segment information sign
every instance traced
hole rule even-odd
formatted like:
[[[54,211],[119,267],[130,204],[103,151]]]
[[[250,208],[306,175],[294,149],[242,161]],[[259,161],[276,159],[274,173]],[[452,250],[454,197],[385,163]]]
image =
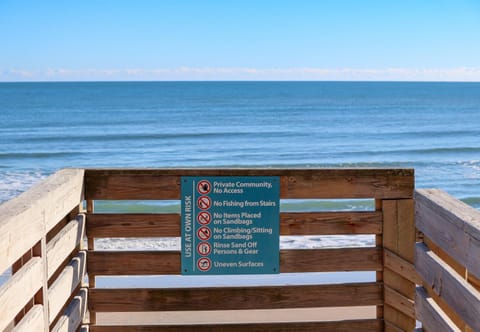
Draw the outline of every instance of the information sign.
[[[182,274],[187,275],[204,274],[266,274],[279,273],[279,202],[280,192],[279,177],[182,177],[181,182],[182,240],[181,244]]]

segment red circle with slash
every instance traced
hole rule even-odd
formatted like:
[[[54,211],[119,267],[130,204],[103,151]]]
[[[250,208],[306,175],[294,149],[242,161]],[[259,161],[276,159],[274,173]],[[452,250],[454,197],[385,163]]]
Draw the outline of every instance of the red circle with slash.
[[[209,258],[205,257],[201,258],[197,261],[197,266],[199,270],[204,272],[208,271],[211,267],[211,261]]]
[[[200,224],[204,225],[208,225],[211,221],[211,215],[210,213],[206,211],[201,211],[197,216],[197,220]]]
[[[205,195],[209,194],[211,190],[211,183],[207,180],[202,180],[198,182],[197,186],[197,190],[200,194]]]
[[[207,196],[200,196],[197,201],[197,205],[200,209],[205,210],[209,209],[211,206],[211,199]]]
[[[205,226],[201,226],[197,231],[197,236],[200,240],[205,241],[209,240],[212,234],[210,228],[209,228]]]

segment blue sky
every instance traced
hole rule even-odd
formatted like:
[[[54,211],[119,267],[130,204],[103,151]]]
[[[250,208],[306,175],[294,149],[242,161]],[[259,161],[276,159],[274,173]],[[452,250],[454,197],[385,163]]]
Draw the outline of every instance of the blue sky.
[[[211,1],[153,0],[124,1],[120,0],[44,1],[1,0],[0,5],[0,81],[59,80],[284,80],[449,80],[480,81],[480,0],[371,1],[367,0],[267,1]]]

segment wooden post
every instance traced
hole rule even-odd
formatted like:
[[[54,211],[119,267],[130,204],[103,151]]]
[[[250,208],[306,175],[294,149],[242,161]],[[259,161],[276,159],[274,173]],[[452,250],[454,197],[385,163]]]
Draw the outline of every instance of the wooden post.
[[[95,275],[91,273],[87,270],[89,284],[88,286],[89,290],[95,288]],[[92,310],[89,310],[89,324],[92,325],[96,324],[96,312]],[[94,249],[94,238],[87,235],[88,247],[88,251],[93,251]],[[94,211],[94,200],[87,200],[87,213],[93,213]],[[88,219],[87,218],[86,223],[88,223]],[[87,254],[87,260],[88,258],[88,252]]]
[[[383,222],[383,246],[399,257],[413,264],[414,260],[415,243],[416,235],[414,220],[414,203],[413,199],[401,199],[397,200],[382,200]],[[411,331],[415,328],[415,317],[405,308],[412,307],[413,309],[415,294],[415,284],[385,266],[383,276],[385,290],[384,295],[384,311],[385,331],[392,331],[398,330]],[[391,294],[395,294],[392,298]]]
[[[383,319],[384,313],[384,307],[382,306],[377,306],[376,309],[376,315],[378,319]],[[383,246],[383,234],[378,234],[376,235],[375,236],[375,244],[378,248],[378,246]],[[382,200],[376,198],[375,203],[375,209],[378,213],[382,211]],[[377,271],[376,274],[376,281],[379,282],[383,281],[383,270],[381,271]]]
[[[34,299],[35,304],[43,304],[44,327],[44,331],[47,332],[50,330],[49,327],[50,322],[49,317],[48,291],[48,279],[47,262],[46,239],[46,235],[45,233],[40,242],[33,248],[33,256],[37,256],[41,257],[42,261],[42,286],[41,290],[37,294]]]

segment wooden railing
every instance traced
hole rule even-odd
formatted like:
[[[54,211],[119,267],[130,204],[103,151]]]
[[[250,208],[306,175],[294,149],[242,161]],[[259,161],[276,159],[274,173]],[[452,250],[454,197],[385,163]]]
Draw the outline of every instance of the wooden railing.
[[[11,268],[12,275],[0,288],[0,331],[13,329],[17,331],[73,331],[80,325],[84,316],[86,304],[86,289],[82,288],[86,260],[85,253],[82,249],[82,242],[85,218],[80,212],[80,204],[83,199],[83,188],[84,170],[61,170],[60,171],[22,195],[0,206],[0,274]]]
[[[415,326],[414,295],[418,278],[413,266],[415,246],[414,204],[413,200],[414,180],[413,170],[358,169],[160,169],[156,170],[62,170],[17,198],[0,206],[0,247],[0,272],[12,267],[13,274],[0,289],[0,330],[10,328],[27,331],[75,331],[83,324],[92,331],[191,331],[192,325],[183,325],[181,320],[174,325],[143,326],[111,323],[101,317],[118,311],[124,317],[140,312],[157,312],[220,311],[224,315],[240,311],[299,309],[368,306],[374,307],[374,316],[339,320],[285,321],[217,323],[193,322],[195,331],[269,331],[273,330],[286,331],[378,331],[389,330],[412,331]],[[95,238],[180,237],[180,213],[99,213],[95,209],[95,200],[180,200],[180,180],[181,176],[278,176],[280,180],[280,199],[372,199],[375,203],[372,211],[280,212],[280,235],[343,235],[372,234],[375,239],[375,247],[280,250],[280,268],[282,273],[297,273],[347,271],[373,271],[377,277],[370,282],[229,287],[109,288],[96,287],[97,277],[131,275],[180,275],[180,251],[101,251],[95,249]],[[85,227],[87,249],[81,241]],[[89,314],[84,311],[87,303]]]
[[[90,284],[88,305],[92,321],[91,331],[129,331],[140,330],[140,326],[103,325],[99,318],[95,325],[95,317],[110,312],[222,311],[221,315],[229,315],[228,310],[250,310],[370,306],[377,306],[376,315],[372,318],[346,320],[331,322],[268,322],[256,323],[238,322],[225,325],[196,323],[194,331],[241,330],[269,331],[276,330],[329,331],[333,330],[382,331],[385,325],[412,330],[415,324],[413,303],[414,283],[402,277],[403,272],[392,266],[397,262],[412,266],[415,235],[413,219],[413,171],[409,170],[221,170],[193,170],[87,170],[85,174],[85,197],[87,201],[88,271]],[[376,271],[377,278],[373,282],[318,285],[223,287],[116,289],[95,287],[95,278],[99,276],[126,275],[177,275],[181,273],[179,251],[96,251],[93,239],[115,237],[180,237],[180,214],[96,214],[94,208],[94,200],[180,200],[180,176],[280,176],[280,199],[337,199],[366,198],[375,199],[376,211],[354,212],[310,212],[280,213],[280,234],[288,235],[375,234],[376,247],[299,250],[280,250],[280,269],[282,273],[346,271]],[[192,330],[192,326],[179,326],[177,322],[174,329],[180,331]],[[389,266],[383,267],[383,253]],[[165,330],[174,326],[163,325]],[[154,331],[164,331],[157,326]],[[155,329],[151,326],[143,329]]]
[[[416,207],[416,227],[423,233],[424,241],[416,244],[416,252],[415,267],[421,277],[420,285],[416,291],[416,312],[426,331],[480,331],[480,212],[439,190],[418,190],[415,195]]]

